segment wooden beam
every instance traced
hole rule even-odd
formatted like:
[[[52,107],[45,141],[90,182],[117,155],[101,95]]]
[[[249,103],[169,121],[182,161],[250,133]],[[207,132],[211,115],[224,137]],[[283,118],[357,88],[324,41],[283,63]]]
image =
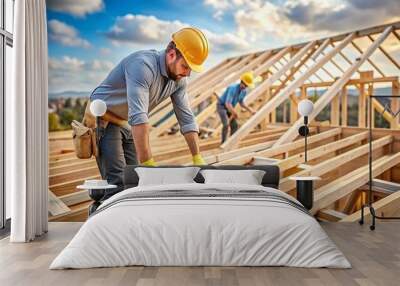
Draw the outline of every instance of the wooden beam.
[[[232,136],[224,143],[221,147],[227,150],[231,149],[237,145],[241,138],[247,134],[266,116],[289,97],[289,95],[302,85],[306,79],[310,76],[322,66],[327,62],[350,42],[353,38],[355,34],[350,34],[345,40],[319,60],[310,67],[306,72],[301,75],[272,99],[260,109],[257,112],[253,117],[249,120]]]
[[[389,27],[393,27],[393,31],[400,29],[400,21],[390,23],[373,27],[371,27],[355,31],[356,37],[360,38],[364,37],[368,35],[379,34]],[[330,39],[332,43],[338,42],[341,41],[347,37],[350,33],[346,32],[348,33],[338,34],[340,35],[331,36],[317,40],[319,44],[327,39]],[[302,42],[304,43],[299,43],[292,46],[293,49],[299,49],[303,47],[309,43],[310,42]],[[282,49],[282,47],[277,48],[272,50],[274,52],[278,51]]]
[[[294,92],[290,96],[290,123],[294,123],[298,118],[298,101]]]
[[[315,44],[315,42],[311,42],[302,49],[285,65],[275,73],[265,80],[256,88],[245,97],[245,101],[247,105],[248,104],[252,102],[262,94],[265,90],[270,88],[270,86],[289,70],[293,67],[294,67],[296,63],[300,61],[302,57],[304,57],[309,51],[309,50],[313,48]]]
[[[203,84],[196,89],[191,91],[191,94],[196,95],[208,90],[209,86],[213,86],[222,80],[226,77],[231,73],[240,68],[253,58],[253,54],[243,56],[238,59],[238,61],[226,68],[222,71],[214,76],[210,78]]]
[[[236,154],[231,151],[222,154],[230,154],[220,158],[219,162],[215,165],[226,164],[246,164],[250,162],[254,156],[260,156],[269,158],[304,147],[304,139],[300,139],[293,142],[288,143],[278,147],[266,149],[265,151],[253,152],[245,154]],[[308,144],[315,143],[341,134],[341,128],[336,128],[308,137]]]
[[[338,45],[323,57],[312,65],[306,72],[301,75],[294,81],[273,98],[253,115],[242,127],[221,146],[224,150],[229,150],[233,148],[237,145],[241,138],[248,134],[263,118],[273,111],[289,97],[289,95],[302,85],[306,79],[319,69],[348,44],[354,38],[354,34],[351,34]],[[280,140],[276,141],[280,143]]]
[[[367,100],[365,90],[365,84],[361,83],[359,87],[358,106],[358,127],[363,128],[367,127],[366,126],[366,106]],[[362,72],[361,75],[362,77]]]
[[[380,179],[373,179],[373,183],[372,185],[379,188],[384,189],[385,189],[391,192],[395,192],[400,191],[400,184],[395,182],[388,181]]]
[[[330,43],[330,38],[325,39],[322,43],[318,48],[314,54],[312,55],[311,59],[315,62],[318,57],[318,56],[322,54],[322,53]]]
[[[373,109],[374,109],[384,117],[384,119],[388,121],[389,123],[393,121],[393,117],[391,113],[387,110],[384,113],[385,108],[382,105],[378,100],[374,98],[372,101]]]
[[[331,222],[337,222],[346,217],[346,214],[332,209],[323,209],[319,211],[317,215],[318,219]]]
[[[325,155],[339,150],[350,146],[368,138],[368,131],[360,133],[329,143],[324,145],[310,150],[307,152],[308,160],[313,160]],[[280,161],[279,166],[281,171],[283,172],[300,164],[304,162],[304,152],[291,156],[288,158]]]
[[[393,33],[398,40],[400,41],[400,34],[396,32],[398,31],[394,30],[393,29]]]
[[[239,78],[241,74],[249,70],[251,70],[271,56],[271,52],[267,52],[263,54],[252,60],[243,66],[242,65],[236,66],[237,70],[232,72],[229,76],[225,78],[203,94],[193,100],[190,104],[192,109],[205,100],[211,97],[215,92],[223,89],[234,82]],[[177,119],[175,116],[171,116],[159,126],[158,125],[157,129],[151,134],[155,136],[159,136],[163,133],[168,129],[172,127],[177,123]],[[196,118],[198,125],[202,124],[210,116],[215,113],[215,107],[207,107],[198,114]],[[259,74],[254,73],[256,77]],[[285,50],[282,51],[285,52]]]
[[[330,122],[331,126],[339,126],[340,124],[340,94],[337,94],[333,99],[331,103]]]
[[[347,126],[348,122],[347,119],[348,121],[348,97],[347,88],[345,87],[342,88],[341,97],[341,126]]]
[[[400,109],[400,103],[399,98],[392,98],[391,101],[391,107],[392,111],[396,114]],[[398,80],[392,82],[392,95],[400,95],[400,84]],[[400,125],[400,116],[393,116],[393,118],[390,122],[391,126],[391,129],[398,129]]]
[[[286,47],[274,55],[273,55],[266,61],[262,64],[261,64],[253,71],[254,75],[258,76],[260,75],[267,70],[274,64],[278,61],[285,55],[289,52],[291,48],[290,47]]]
[[[88,191],[86,190],[82,190],[80,191],[76,191],[72,193],[58,197],[65,205],[69,206],[78,204],[83,202],[92,200],[88,194]]]
[[[351,150],[313,166],[310,170],[307,170],[296,173],[295,176],[321,176],[347,163],[368,153],[369,152],[369,148],[368,144],[366,144]],[[373,150],[379,149],[393,142],[393,137],[389,135],[382,138],[373,141],[372,146]],[[289,192],[291,190],[295,188],[295,182],[287,178],[283,178],[280,183],[279,189],[285,192]]]
[[[374,206],[376,215],[381,216],[398,216],[400,213],[400,192],[396,192],[372,204]],[[361,209],[343,219],[339,222],[355,222],[360,220],[361,214]],[[365,221],[369,221],[371,219],[371,215],[368,208],[364,208],[364,217]]]
[[[319,210],[327,207],[336,201],[348,195],[368,182],[369,178],[369,170],[368,165],[357,169],[343,176],[320,188],[315,190],[314,203],[313,207],[310,212],[314,214]],[[373,162],[372,167],[372,173],[373,177],[377,176],[400,163],[400,153],[381,157]]]
[[[66,214],[70,212],[70,208],[60,199],[55,195],[52,191],[48,190],[49,203],[48,204],[48,210],[51,216]]]
[[[367,60],[383,77],[385,77],[385,75],[380,68],[376,66],[376,65],[371,59],[367,59]],[[360,54],[363,54],[363,52],[361,48],[353,41],[352,40],[352,44]]]
[[[358,79],[350,79],[346,84],[346,86],[357,85],[361,83],[369,84],[370,83],[390,83],[394,81],[398,81],[399,77],[394,76],[392,77],[378,77],[368,80],[362,79],[364,80]],[[302,85],[302,87],[307,88],[324,87],[328,87],[334,84],[336,82],[334,81],[324,81],[326,82],[321,82],[310,84],[311,83],[306,83]],[[273,89],[276,86],[272,86]]]
[[[385,50],[382,46],[381,44],[379,47],[379,48],[382,53],[399,69],[400,69],[400,64]],[[370,35],[368,35],[368,38],[373,42],[376,40]]]
[[[343,209],[343,212],[347,214],[351,213],[356,206],[357,202],[358,201],[360,200],[361,192],[358,190],[354,191],[348,196],[348,197]]]
[[[392,31],[392,27],[388,27],[377,39],[363,54],[345,73],[345,74],[330,87],[328,89],[317,101],[314,106],[314,110],[309,116],[310,123],[321,111],[332,99],[345,85],[351,77],[365,61],[379,46],[387,37]],[[299,127],[304,123],[302,118],[293,124],[291,128],[273,145],[278,146],[288,142],[293,141],[297,134]]]

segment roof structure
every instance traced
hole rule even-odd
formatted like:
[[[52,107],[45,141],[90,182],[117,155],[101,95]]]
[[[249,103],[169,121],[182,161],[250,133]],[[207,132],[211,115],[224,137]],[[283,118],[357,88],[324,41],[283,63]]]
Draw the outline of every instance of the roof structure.
[[[388,94],[400,95],[399,71],[400,67],[400,22],[397,22],[303,43],[226,59],[189,83],[188,92],[200,129],[202,153],[208,164],[278,164],[281,171],[280,190],[291,194],[295,194],[295,182],[288,180],[289,176],[310,175],[323,178],[316,183],[314,207],[311,212],[321,219],[332,221],[354,221],[359,219],[361,206],[366,197],[366,185],[368,181],[368,118],[367,105],[369,96],[384,91]],[[87,219],[87,206],[91,203],[86,191],[78,191],[75,187],[90,178],[100,178],[95,159],[83,160],[77,159],[72,151],[71,131],[50,133],[50,174],[49,178],[50,194],[50,221],[79,221]],[[380,117],[389,128],[373,128],[373,188],[376,210],[379,215],[390,216],[400,214],[400,122],[396,112],[400,107],[400,102],[396,98],[387,102],[373,99],[372,103],[373,111],[372,124]],[[151,112],[149,120],[152,126],[150,141],[155,160],[160,164],[188,164],[192,161],[184,139],[178,131],[176,118],[173,113],[172,102],[168,99]],[[242,73],[250,70],[263,79],[246,97],[246,103],[258,111],[254,115],[238,110],[240,127],[224,144],[220,145],[221,124],[216,113],[216,101],[227,86],[237,81]],[[298,102],[306,97],[315,100],[313,113],[309,116],[311,123],[307,164],[304,163],[304,140],[298,136],[298,129],[303,123],[297,112]],[[354,103],[358,105],[355,123],[350,121],[349,106]],[[320,120],[322,112],[328,113],[327,118]],[[387,109],[388,104],[393,112]]]

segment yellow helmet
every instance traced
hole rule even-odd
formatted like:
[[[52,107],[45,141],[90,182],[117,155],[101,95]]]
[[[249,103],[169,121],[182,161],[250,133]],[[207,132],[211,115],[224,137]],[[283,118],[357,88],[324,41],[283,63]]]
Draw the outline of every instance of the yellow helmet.
[[[209,50],[209,46],[208,41],[204,34],[199,29],[191,27],[187,27],[180,30],[172,35],[172,39],[175,44],[177,48],[181,53],[189,66],[193,71],[197,72],[201,72],[203,69],[203,64],[206,59],[208,55]]]
[[[240,80],[244,82],[249,88],[254,88],[254,80],[253,73],[251,72],[246,72],[241,75]]]

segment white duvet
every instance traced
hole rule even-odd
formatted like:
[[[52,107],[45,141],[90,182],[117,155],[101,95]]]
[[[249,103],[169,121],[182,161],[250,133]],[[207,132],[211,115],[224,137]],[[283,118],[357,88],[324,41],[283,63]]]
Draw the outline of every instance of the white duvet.
[[[210,189],[214,191],[244,191],[256,190],[281,195],[297,203],[292,197],[276,189],[253,185],[223,184],[200,184],[195,183],[155,186],[144,186],[128,189],[110,198],[101,205],[98,212],[87,220],[72,240],[50,265],[50,269],[108,267],[135,265],[156,266],[281,266],[349,268],[350,264],[313,217],[290,205],[281,202],[259,198],[234,197],[194,197],[146,198],[130,200],[121,200],[139,192],[154,191],[183,190],[205,192]]]

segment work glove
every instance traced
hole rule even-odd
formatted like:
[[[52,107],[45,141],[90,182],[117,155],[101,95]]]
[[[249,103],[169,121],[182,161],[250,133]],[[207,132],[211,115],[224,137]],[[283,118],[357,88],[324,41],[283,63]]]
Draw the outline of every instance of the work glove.
[[[148,160],[141,163],[141,165],[146,166],[157,166],[157,165],[153,158],[152,158],[148,159]]]
[[[197,154],[193,156],[192,159],[194,165],[205,165],[207,164],[203,158],[202,158],[201,154]]]

